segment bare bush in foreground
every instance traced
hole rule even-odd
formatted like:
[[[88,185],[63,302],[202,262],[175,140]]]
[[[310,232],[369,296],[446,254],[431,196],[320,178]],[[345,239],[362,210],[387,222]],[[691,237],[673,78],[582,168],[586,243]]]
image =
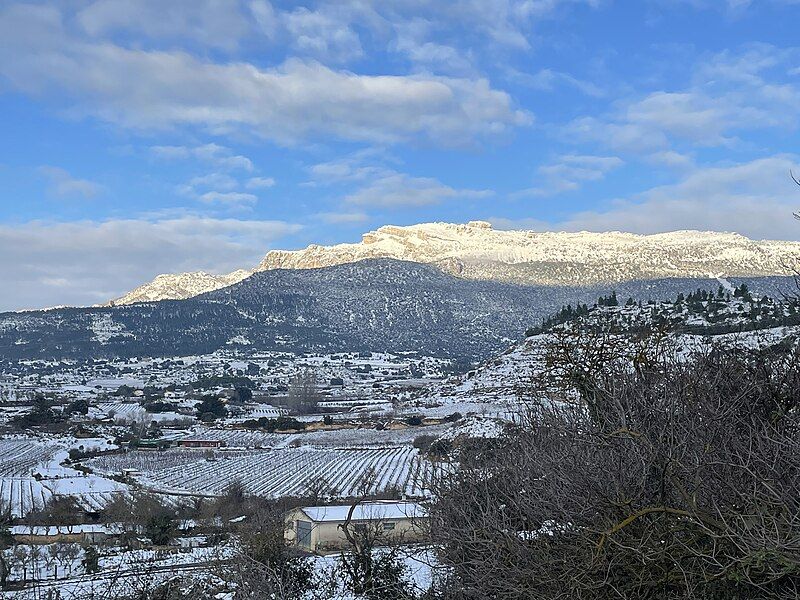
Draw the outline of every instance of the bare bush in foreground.
[[[550,350],[550,367],[558,370],[560,381],[578,394],[569,401],[554,401],[552,380],[531,392],[528,423],[479,453],[462,453],[461,469],[435,484],[439,502],[432,508],[432,534],[441,547],[440,559],[454,574],[465,598],[497,599],[566,598],[574,599],[797,598],[800,593],[800,354],[795,343],[759,350],[712,349],[687,359],[654,340],[625,348],[612,341],[602,348],[584,344],[578,337],[561,336]],[[585,361],[586,350],[597,360]],[[596,336],[592,343],[603,343],[603,336]]]

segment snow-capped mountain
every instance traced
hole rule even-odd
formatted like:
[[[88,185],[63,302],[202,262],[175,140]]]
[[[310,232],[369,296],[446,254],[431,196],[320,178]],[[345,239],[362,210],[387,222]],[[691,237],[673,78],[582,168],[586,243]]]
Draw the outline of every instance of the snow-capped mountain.
[[[612,284],[629,281],[679,277],[751,277],[788,274],[787,265],[794,265],[800,257],[800,242],[756,241],[734,233],[682,231],[651,235],[641,235],[618,232],[592,233],[543,232],[495,230],[489,222],[473,221],[466,224],[430,223],[402,227],[388,225],[363,235],[361,242],[328,246],[312,245],[297,251],[276,250],[268,252],[253,272],[281,269],[306,269],[332,266],[374,258],[390,258],[434,265],[446,273],[467,279],[492,280],[530,285],[566,286]],[[225,276],[198,274],[162,275],[112,303],[119,304],[166,299],[181,299],[220,288],[243,279],[252,272],[239,271]]]
[[[466,224],[430,223],[405,227],[385,226],[364,235],[361,243],[327,246],[312,245],[301,251],[270,251],[256,270],[283,268],[314,268],[372,258],[386,257],[435,265],[448,273],[468,279],[488,279],[535,285],[586,285],[615,283],[640,279],[722,276],[740,277],[787,274],[786,265],[800,258],[800,242],[755,241],[734,233],[682,231],[651,235],[641,235],[617,232],[595,233],[540,232],[494,230],[489,222],[474,221]]]
[[[252,271],[240,269],[224,275],[214,275],[202,271],[173,274],[160,274],[152,281],[138,287],[119,298],[107,302],[102,306],[112,306],[169,299],[184,299],[189,298],[235,284],[251,275]]]

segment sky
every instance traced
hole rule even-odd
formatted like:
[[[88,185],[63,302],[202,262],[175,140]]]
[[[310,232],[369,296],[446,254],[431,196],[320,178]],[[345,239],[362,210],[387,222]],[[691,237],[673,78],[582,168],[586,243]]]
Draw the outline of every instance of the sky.
[[[800,205],[800,189],[790,180],[790,169],[800,173],[800,93],[799,0],[336,0],[282,3],[265,0],[3,0],[0,9],[0,311],[107,301],[161,273],[200,270],[218,273],[254,266],[268,249],[358,241],[362,233],[384,225],[485,220],[506,229],[660,232],[681,229],[733,231],[758,239],[800,240],[800,224],[791,215]]]

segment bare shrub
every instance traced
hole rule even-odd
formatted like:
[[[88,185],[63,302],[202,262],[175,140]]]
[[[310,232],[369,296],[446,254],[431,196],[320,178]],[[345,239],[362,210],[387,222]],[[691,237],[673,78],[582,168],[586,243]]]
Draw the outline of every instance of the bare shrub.
[[[796,344],[753,350],[714,348],[687,358],[670,349],[661,335],[648,334],[624,343],[606,331],[557,336],[548,352],[548,373],[525,393],[531,407],[524,424],[477,452],[462,451],[460,468],[452,475],[440,478],[434,486],[438,501],[432,508],[432,536],[441,547],[440,560],[450,569],[465,598],[521,599],[540,598],[705,599],[797,598],[800,589],[800,354]]]
[[[236,589],[234,597],[238,600],[253,599],[293,600],[306,597],[319,597],[314,594],[306,595],[314,589],[322,587],[321,582],[316,579],[312,561],[284,542],[283,505],[263,502],[236,527],[237,549],[234,560],[223,562],[216,575]]]
[[[366,600],[414,600],[417,596],[413,583],[409,579],[407,569],[402,560],[402,536],[388,536],[380,518],[371,518],[365,521],[353,522],[353,516],[361,501],[351,504],[346,520],[339,527],[348,542],[348,550],[340,554],[337,564],[338,575],[345,589]]]

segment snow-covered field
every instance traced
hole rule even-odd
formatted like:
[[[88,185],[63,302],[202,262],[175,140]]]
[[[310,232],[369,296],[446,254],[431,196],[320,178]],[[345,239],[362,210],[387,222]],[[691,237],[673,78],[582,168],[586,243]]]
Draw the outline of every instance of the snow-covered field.
[[[88,461],[88,466],[100,472],[115,473],[131,468],[137,472],[134,476],[138,482],[152,489],[166,493],[202,495],[221,495],[234,481],[243,484],[248,493],[271,498],[307,495],[313,486],[324,480],[328,495],[346,497],[364,493],[381,493],[393,491],[410,495],[423,495],[431,466],[412,446],[382,448],[318,448],[304,447],[246,451],[186,451],[182,449],[156,453],[137,452],[103,457]]]
[[[377,429],[373,426],[349,427],[339,429],[321,430],[290,434],[270,433],[261,431],[224,428],[195,428],[194,432],[183,439],[194,440],[222,441],[228,448],[282,448],[299,445],[305,445],[319,447],[352,447],[395,446],[411,444],[418,435],[439,435],[449,428],[449,424],[422,427],[410,427],[398,429]]]
[[[0,508],[3,513],[16,517],[23,517],[32,511],[39,510],[54,496],[70,496],[85,510],[96,510],[106,505],[115,495],[123,490],[124,486],[104,478],[86,475],[78,471],[62,467],[59,463],[66,458],[70,440],[54,441],[25,437],[11,437],[0,440]],[[98,445],[106,442],[95,440],[85,440],[87,445]]]
[[[20,579],[23,574],[29,579],[37,578],[41,580],[20,590],[3,592],[2,598],[10,600],[38,600],[42,598],[100,598],[108,600],[131,595],[145,597],[154,587],[178,574],[190,577],[211,578],[217,562],[231,557],[231,548],[226,546],[193,548],[185,552],[170,550],[141,550],[133,551],[105,550],[99,560],[99,572],[87,575],[82,565],[83,550],[78,548],[74,556],[60,556],[56,545],[39,547],[33,553],[25,546],[17,559],[10,555],[14,578]],[[57,581],[54,574],[60,574]]]

